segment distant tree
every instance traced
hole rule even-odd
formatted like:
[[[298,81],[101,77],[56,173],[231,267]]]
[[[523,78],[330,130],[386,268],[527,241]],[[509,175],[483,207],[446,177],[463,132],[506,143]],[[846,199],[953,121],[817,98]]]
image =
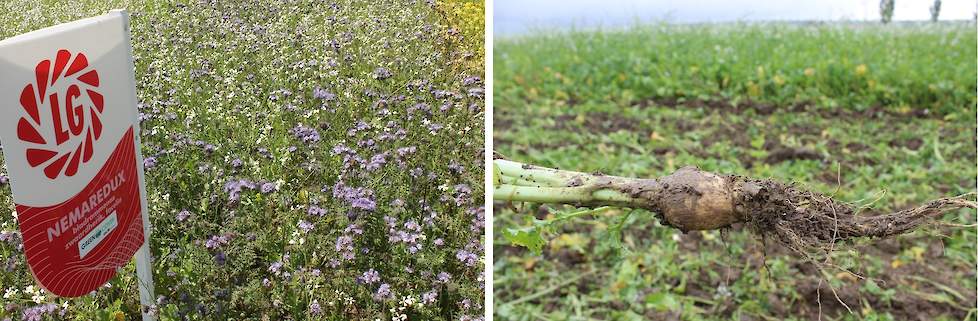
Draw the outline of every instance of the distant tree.
[[[941,0],[935,0],[933,4],[930,8],[931,20],[933,22],[937,22],[941,7]]]
[[[895,0],[881,0],[880,5],[880,10],[881,20],[883,24],[889,23],[892,19],[894,8],[894,4]]]

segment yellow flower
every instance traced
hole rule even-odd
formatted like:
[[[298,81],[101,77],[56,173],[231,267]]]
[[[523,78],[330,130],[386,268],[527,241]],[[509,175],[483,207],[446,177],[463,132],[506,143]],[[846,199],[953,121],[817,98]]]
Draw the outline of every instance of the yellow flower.
[[[761,78],[763,78],[765,73],[765,70],[763,66],[758,66],[757,69],[757,76]]]
[[[779,75],[775,75],[773,78],[774,82],[779,86],[783,85],[785,83],[785,79]]]
[[[808,77],[810,77],[814,75],[815,71],[813,68],[806,68],[804,71],[804,75]]]
[[[748,82],[748,94],[753,97],[757,97],[760,96],[760,87],[756,84],[752,82]]]
[[[865,64],[861,64],[856,67],[855,72],[857,76],[862,76],[866,74],[868,69],[866,65]]]

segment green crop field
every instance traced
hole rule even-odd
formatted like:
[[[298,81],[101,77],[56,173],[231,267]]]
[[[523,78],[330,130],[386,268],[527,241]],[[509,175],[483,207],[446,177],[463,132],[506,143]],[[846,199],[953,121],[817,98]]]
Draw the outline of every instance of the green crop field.
[[[481,320],[484,313],[484,215],[483,182],[484,96],[482,1],[327,1],[311,0],[183,1],[144,0],[120,1],[50,1],[16,0],[0,2],[0,39],[60,23],[105,13],[112,8],[127,8],[132,15],[132,33],[151,225],[151,241],[157,301],[144,309],[167,320]],[[140,312],[134,269],[131,263],[98,292],[73,299],[58,298],[40,289],[28,271],[5,168],[0,171],[0,320],[137,320]],[[0,102],[2,113],[16,107],[15,101]]]
[[[650,25],[614,30],[543,32],[494,40],[494,149],[507,159],[549,167],[635,177],[658,177],[690,164],[709,171],[770,178],[834,196],[871,214],[908,208],[926,200],[976,191],[976,33],[973,21],[935,24],[796,24]],[[498,202],[494,203],[494,279],[495,317],[501,320],[823,320],[975,320],[976,234],[974,226],[933,226],[893,239],[860,241],[843,246],[827,258],[831,265],[822,270],[771,241],[766,242],[739,225],[719,231],[683,233],[660,225],[650,212],[639,211],[617,210],[564,223],[551,234],[541,256],[510,243],[501,232],[530,225],[529,218],[548,218],[574,208]],[[968,225],[976,221],[974,210],[960,210],[945,216],[943,222]]]

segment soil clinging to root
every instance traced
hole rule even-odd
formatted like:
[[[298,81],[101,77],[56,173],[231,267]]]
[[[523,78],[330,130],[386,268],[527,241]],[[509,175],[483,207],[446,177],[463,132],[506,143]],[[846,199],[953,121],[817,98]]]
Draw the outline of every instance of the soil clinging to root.
[[[885,238],[911,232],[917,228],[932,222],[946,212],[967,207],[974,208],[978,207],[975,202],[968,199],[972,194],[933,200],[917,207],[886,214],[869,216],[858,215],[857,209],[824,195],[774,181],[711,173],[691,167],[685,167],[669,175],[653,180],[624,179],[608,186],[634,197],[648,209],[658,213],[667,224],[684,231],[719,229],[738,222],[746,223],[756,233],[766,237],[771,237],[794,251],[807,253],[811,250],[829,250],[838,242],[862,238]]]

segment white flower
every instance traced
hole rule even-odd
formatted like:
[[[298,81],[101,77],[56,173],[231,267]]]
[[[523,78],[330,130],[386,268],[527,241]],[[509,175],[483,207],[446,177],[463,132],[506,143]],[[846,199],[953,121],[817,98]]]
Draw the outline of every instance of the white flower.
[[[36,304],[40,304],[44,302],[45,296],[39,293],[32,296],[32,302],[33,300]]]
[[[15,288],[11,287],[6,290],[3,296],[6,299],[8,299],[18,294],[19,290]]]

